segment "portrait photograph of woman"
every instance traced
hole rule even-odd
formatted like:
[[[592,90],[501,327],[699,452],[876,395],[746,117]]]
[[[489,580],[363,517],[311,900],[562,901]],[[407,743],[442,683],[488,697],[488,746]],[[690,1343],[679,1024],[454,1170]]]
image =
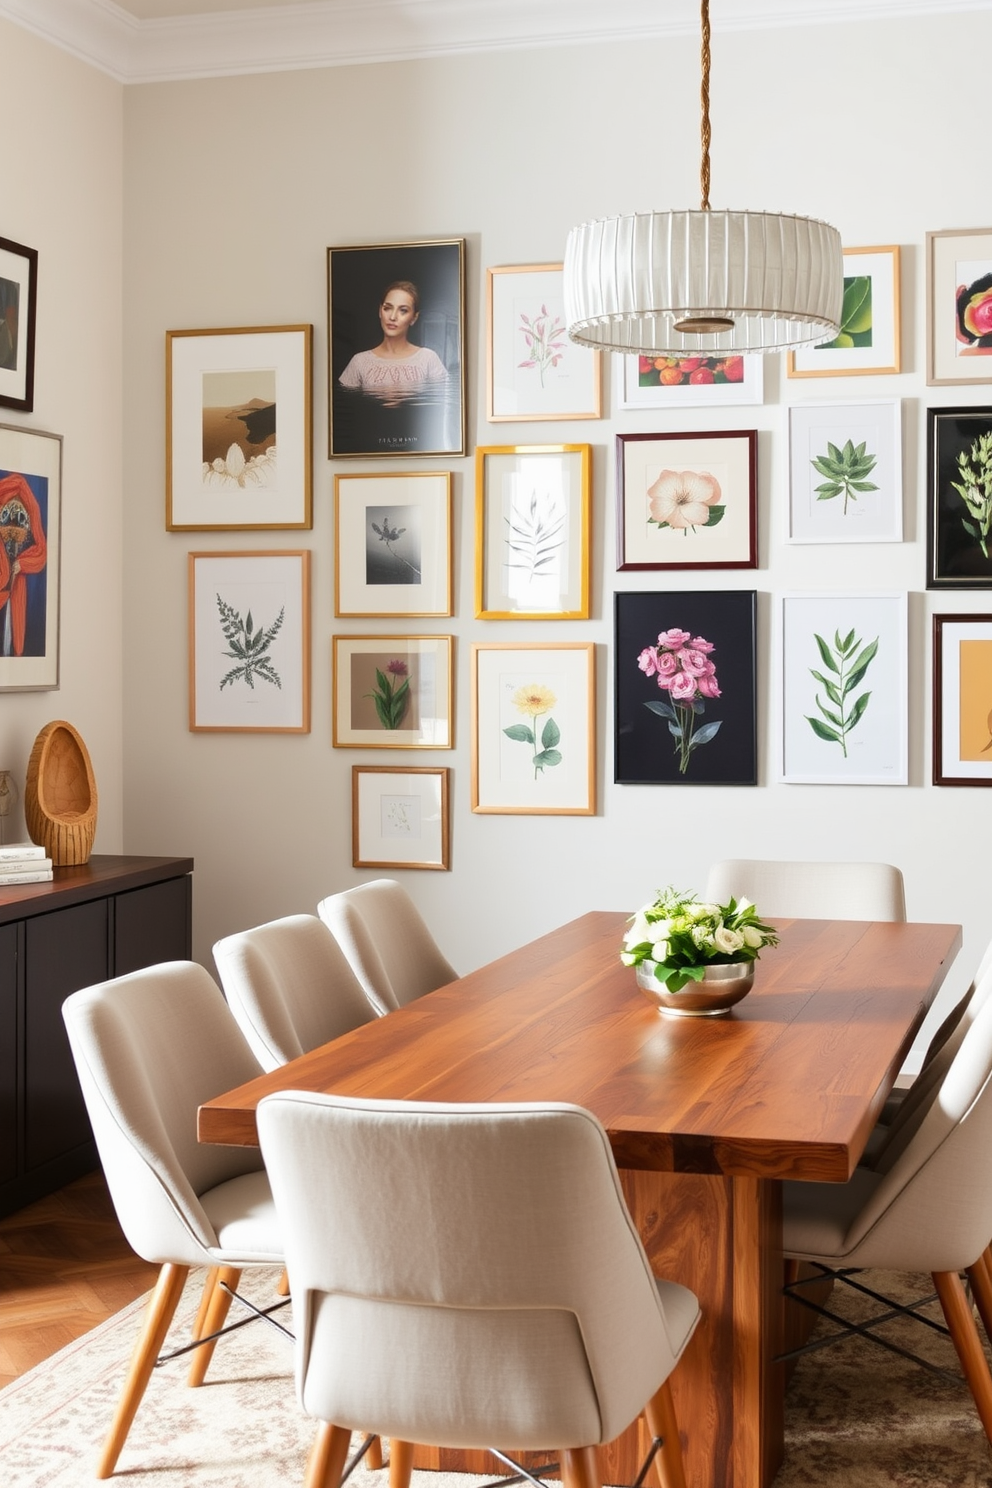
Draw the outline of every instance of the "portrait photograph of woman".
[[[464,294],[464,239],[328,249],[330,456],[461,454],[465,452],[463,354]]]

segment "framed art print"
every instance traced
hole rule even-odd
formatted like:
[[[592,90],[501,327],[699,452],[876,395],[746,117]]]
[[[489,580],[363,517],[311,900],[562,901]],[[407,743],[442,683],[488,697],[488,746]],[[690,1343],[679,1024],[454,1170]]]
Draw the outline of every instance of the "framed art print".
[[[926,233],[927,280],[927,385],[954,385],[992,381],[992,229],[977,228]]]
[[[446,617],[452,614],[451,473],[382,473],[335,474],[335,615],[342,617],[379,616]]]
[[[310,551],[265,552],[193,552],[189,554],[189,729],[193,731],[308,733],[310,728]]]
[[[992,614],[950,614],[933,616],[933,784],[939,786],[992,786]]]
[[[615,658],[614,779],[621,784],[712,785],[755,785],[757,781],[755,638],[756,592],[726,590],[706,592],[618,592],[615,596]]]
[[[487,270],[487,416],[490,422],[593,419],[601,417],[601,353],[571,342],[567,334],[564,307],[562,263],[491,268]]]
[[[366,456],[459,455],[465,453],[464,239],[328,248],[329,456]]]
[[[794,405],[789,412],[790,458],[790,542],[799,543],[901,542],[903,529],[902,514],[901,409],[900,400]]]
[[[41,691],[59,688],[60,546],[62,436],[27,429],[0,425],[0,691]]]
[[[698,433],[617,434],[617,569],[624,570],[757,567],[757,432],[751,430]]]
[[[788,353],[787,374],[789,378],[894,374],[901,371],[900,321],[900,251],[898,245],[866,248],[845,248],[843,252],[844,291],[839,332],[835,339]]]
[[[166,526],[168,530],[303,529],[312,527],[311,325],[215,331],[169,331],[166,338]]]
[[[908,720],[907,595],[903,594],[789,595],[782,598],[780,617],[782,674],[782,780],[788,783],[902,785],[908,780]]]
[[[928,408],[927,412],[927,588],[986,589],[992,586],[992,407]]]
[[[33,411],[38,257],[38,251],[0,237],[0,405],[25,412]]]
[[[471,808],[479,814],[592,815],[595,811],[595,645],[585,642],[528,644],[479,643],[472,645],[472,755]]]
[[[453,638],[449,636],[333,636],[333,747],[448,749],[453,747]]]
[[[763,356],[728,354],[723,356],[653,357],[645,355],[617,355],[613,357],[615,368],[615,392],[617,407],[623,410],[668,409],[676,411],[682,408],[761,404],[763,400]]]
[[[406,868],[446,870],[450,869],[449,768],[412,767],[401,771],[389,766],[353,766],[352,773],[353,837],[353,866],[357,868]]]
[[[573,619],[589,617],[591,445],[562,445],[479,447],[476,453],[476,617],[486,619]]]

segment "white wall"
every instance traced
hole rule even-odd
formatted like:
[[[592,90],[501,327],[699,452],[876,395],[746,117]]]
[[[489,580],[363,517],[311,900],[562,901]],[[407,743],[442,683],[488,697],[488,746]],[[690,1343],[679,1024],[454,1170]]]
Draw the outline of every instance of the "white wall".
[[[786,381],[782,358],[767,358],[763,407],[678,416],[683,427],[759,428],[760,568],[754,572],[616,574],[613,539],[613,442],[616,431],[672,427],[671,415],[616,413],[597,423],[491,426],[484,420],[484,268],[559,259],[571,223],[616,210],[695,205],[698,199],[698,43],[622,44],[128,88],[125,99],[125,800],[129,851],[195,855],[196,954],[207,962],[214,938],[267,917],[313,908],[318,898],[371,875],[351,869],[351,765],[384,762],[382,753],[331,748],[330,635],[392,630],[396,623],[333,619],[332,474],[369,462],[327,462],[325,247],[462,235],[468,239],[469,442],[592,441],[594,449],[593,619],[557,625],[474,621],[472,458],[448,462],[455,472],[456,618],[416,627],[456,635],[456,748],[451,752],[385,758],[453,767],[452,873],[400,872],[455,964],[466,970],[592,907],[632,909],[663,883],[702,888],[710,860],[724,855],[888,859],[905,869],[911,918],[964,921],[967,939],[950,991],[964,984],[992,930],[987,838],[992,792],[931,788],[929,616],[933,610],[992,609],[984,595],[925,593],[925,410],[928,404],[989,401],[985,388],[926,389],[924,377],[924,236],[927,229],[984,225],[983,168],[992,94],[962,76],[961,58],[988,51],[992,17],[984,14],[743,33],[715,40],[713,84],[713,204],[811,213],[835,223],[849,245],[901,244],[903,260],[903,376],[817,384]],[[167,329],[298,323],[315,323],[315,482],[313,548],[313,727],[310,736],[195,735],[187,732],[186,552],[300,546],[300,533],[166,533],[164,525],[164,336]],[[612,784],[612,591],[657,588],[758,588],[760,785],[756,788],[629,787]],[[910,595],[910,785],[901,789],[779,786],[773,737],[772,597],[787,590],[906,590]],[[475,817],[469,810],[469,642],[588,638],[597,642],[599,810],[595,818]],[[786,544],[787,446],[784,404],[813,397],[904,399],[905,541],[901,546],[791,547]]]
[[[6,21],[0,21],[0,56],[3,62],[4,155],[0,235],[39,250],[34,412],[27,414],[0,407],[0,423],[63,434],[60,688],[56,692],[0,693],[0,767],[11,769],[22,794],[27,760],[35,735],[51,719],[66,718],[78,728],[90,751],[100,796],[96,852],[122,850],[121,570],[123,561],[121,464],[122,87]],[[16,820],[9,819],[4,830],[9,841],[26,835],[20,801]]]

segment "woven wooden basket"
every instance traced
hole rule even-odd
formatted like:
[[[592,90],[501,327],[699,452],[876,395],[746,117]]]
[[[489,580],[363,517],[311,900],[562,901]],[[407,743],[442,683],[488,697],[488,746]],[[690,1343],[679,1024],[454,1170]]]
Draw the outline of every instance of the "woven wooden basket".
[[[84,864],[89,860],[96,829],[98,801],[96,785],[88,750],[77,730],[65,720],[49,722],[38,734],[29,759],[24,794],[25,821],[32,840],[45,848],[54,865],[63,866]]]

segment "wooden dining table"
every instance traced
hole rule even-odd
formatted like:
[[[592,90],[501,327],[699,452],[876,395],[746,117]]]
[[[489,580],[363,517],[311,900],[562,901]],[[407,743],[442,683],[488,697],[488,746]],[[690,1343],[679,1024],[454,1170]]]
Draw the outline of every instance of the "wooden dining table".
[[[782,1179],[843,1182],[851,1175],[910,1046],[960,944],[960,926],[932,924],[807,920],[779,920],[780,945],[763,953],[748,997],[722,1017],[689,1018],[660,1015],[617,959],[626,915],[593,911],[457,981],[201,1106],[197,1131],[202,1142],[257,1146],[255,1107],[271,1091],[291,1088],[363,1097],[462,1102],[565,1101],[593,1110],[609,1134],[627,1201],[655,1273],[690,1286],[700,1299],[703,1318],[672,1379],[690,1488],[767,1488],[781,1463],[785,1367],[777,1361],[787,1324],[782,1292]],[[635,1425],[603,1451],[604,1482],[632,1482],[645,1428]],[[419,1448],[418,1463],[448,1470],[491,1471],[483,1454]]]

